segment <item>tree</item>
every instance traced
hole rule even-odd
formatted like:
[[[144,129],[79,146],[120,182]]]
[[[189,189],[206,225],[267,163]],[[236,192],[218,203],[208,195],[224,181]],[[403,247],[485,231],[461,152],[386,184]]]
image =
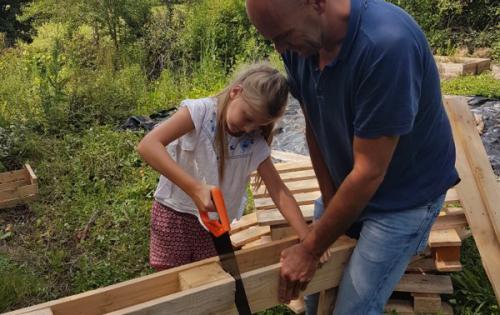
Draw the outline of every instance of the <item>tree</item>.
[[[21,20],[19,18],[25,5],[31,2],[31,0],[2,0],[0,3],[0,33],[4,33],[5,48],[14,46],[16,39],[20,39],[31,43],[32,28],[31,23],[31,19]]]

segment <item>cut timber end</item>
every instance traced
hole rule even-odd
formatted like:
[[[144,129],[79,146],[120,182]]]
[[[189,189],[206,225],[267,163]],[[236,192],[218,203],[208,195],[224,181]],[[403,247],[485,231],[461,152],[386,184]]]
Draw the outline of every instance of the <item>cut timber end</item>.
[[[414,293],[412,295],[414,299],[414,305],[413,305],[415,313],[437,313],[441,311],[442,305],[441,298],[439,294]]]
[[[456,230],[452,228],[451,229],[435,230],[431,230],[429,238],[429,245],[432,249],[434,247],[457,246],[461,246],[461,239]]]
[[[223,270],[221,266],[217,263],[211,263],[195,268],[180,272],[179,272],[178,276],[180,285],[182,291],[193,288],[222,279],[231,278],[231,276]]]

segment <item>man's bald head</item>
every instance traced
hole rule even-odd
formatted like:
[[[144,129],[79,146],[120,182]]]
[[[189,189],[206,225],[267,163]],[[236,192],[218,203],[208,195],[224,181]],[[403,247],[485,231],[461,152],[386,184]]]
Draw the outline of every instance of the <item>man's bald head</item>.
[[[292,50],[297,52],[302,55],[310,55],[316,53],[321,47],[321,21],[320,17],[323,11],[325,0],[246,0],[247,13],[250,20],[259,32],[266,38],[273,42],[277,51],[282,53],[286,50]]]

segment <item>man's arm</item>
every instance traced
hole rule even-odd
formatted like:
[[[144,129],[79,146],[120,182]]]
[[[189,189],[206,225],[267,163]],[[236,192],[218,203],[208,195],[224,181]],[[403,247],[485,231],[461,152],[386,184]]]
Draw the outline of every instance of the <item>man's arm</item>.
[[[303,290],[314,275],[320,257],[323,253],[339,236],[343,234],[358,217],[375,193],[383,180],[400,137],[382,137],[375,139],[364,139],[355,137],[353,145],[354,157],[354,165],[352,170],[342,183],[328,205],[325,212],[319,221],[314,224],[311,231],[307,235],[304,241],[283,251],[281,257],[282,262],[279,295],[281,302],[288,302],[292,299],[297,297],[301,289]]]

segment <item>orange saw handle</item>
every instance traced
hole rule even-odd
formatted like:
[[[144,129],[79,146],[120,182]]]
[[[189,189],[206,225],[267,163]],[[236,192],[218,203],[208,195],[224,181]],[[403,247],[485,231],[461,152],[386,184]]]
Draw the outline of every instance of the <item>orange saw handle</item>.
[[[200,216],[204,224],[208,229],[215,237],[219,237],[225,233],[230,231],[230,225],[222,193],[220,189],[214,186],[211,190],[211,196],[217,212],[219,216],[219,220],[211,220],[207,211],[200,211]]]

